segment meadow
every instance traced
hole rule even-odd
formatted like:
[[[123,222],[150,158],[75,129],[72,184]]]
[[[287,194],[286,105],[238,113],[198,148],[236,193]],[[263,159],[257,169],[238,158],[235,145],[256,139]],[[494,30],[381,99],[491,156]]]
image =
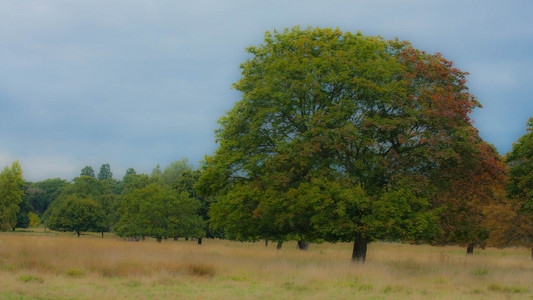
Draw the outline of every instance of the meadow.
[[[466,256],[463,247],[440,247],[377,242],[369,245],[366,264],[350,264],[351,244],[312,244],[309,251],[297,250],[294,242],[285,243],[280,251],[273,242],[266,247],[264,242],[248,243],[204,239],[203,245],[181,239],[177,241],[170,240],[159,243],[151,239],[139,242],[130,242],[111,236],[101,239],[98,235],[88,234],[78,238],[74,235],[34,229],[24,231],[0,233],[0,299],[430,299],[533,299],[533,264],[529,250],[524,248],[475,250],[475,255]]]

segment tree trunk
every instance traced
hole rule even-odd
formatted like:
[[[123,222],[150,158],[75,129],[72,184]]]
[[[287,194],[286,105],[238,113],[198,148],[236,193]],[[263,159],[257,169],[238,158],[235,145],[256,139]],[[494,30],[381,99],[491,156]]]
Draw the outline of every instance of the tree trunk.
[[[198,245],[202,245],[202,238],[201,237],[197,239],[197,243]]]
[[[104,238],[104,232],[102,230],[101,234],[101,238]]]
[[[76,231],[77,236],[79,239],[80,235],[80,231]]]
[[[187,241],[189,241],[189,238],[187,237],[184,239]]]
[[[364,263],[366,259],[366,257],[368,241],[359,234],[356,234],[354,238],[354,243],[351,261],[353,262],[351,263]]]
[[[283,242],[284,241],[278,241],[276,248],[277,250],[281,250]]]
[[[162,237],[156,237],[157,242],[160,243],[161,243],[162,239]]]
[[[268,245],[268,241],[269,243],[268,239],[265,239],[265,247],[269,246]]]
[[[474,251],[474,244],[469,244],[467,247],[467,255],[473,255]]]
[[[178,237],[174,237],[174,239],[173,237],[174,241],[178,241]]]
[[[309,249],[310,242],[308,242],[304,240],[300,240],[299,242],[298,240],[298,249],[306,251]]]

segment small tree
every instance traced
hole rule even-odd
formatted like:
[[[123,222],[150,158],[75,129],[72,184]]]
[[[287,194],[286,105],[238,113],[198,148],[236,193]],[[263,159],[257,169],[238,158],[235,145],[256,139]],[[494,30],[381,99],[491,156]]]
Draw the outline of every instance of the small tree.
[[[62,201],[51,211],[48,223],[48,227],[53,230],[64,231],[74,231],[79,238],[81,232],[91,231],[96,232],[101,232],[104,225],[104,217],[101,206],[93,200],[86,198],[80,198],[75,195],[71,195],[66,198],[58,201]]]
[[[38,215],[32,212],[29,212],[28,214],[29,222],[29,226],[32,227],[38,227],[40,225],[41,221]]]
[[[200,204],[196,199],[189,198],[188,194],[184,192],[179,194],[175,191],[165,187],[158,183],[152,183],[144,187],[133,190],[124,196],[121,211],[122,213],[119,221],[115,228],[116,233],[120,236],[137,238],[143,236],[153,237],[159,242],[166,237],[175,237],[179,236],[184,237],[200,237],[204,235],[202,219],[197,214]]]
[[[81,176],[87,176],[91,177],[96,178],[95,175],[94,169],[90,166],[86,166],[81,170],[80,175]]]
[[[98,180],[103,180],[112,179],[112,173],[110,169],[110,165],[108,164],[102,164],[100,168],[100,170],[98,174]]]
[[[18,161],[14,161],[10,168],[6,166],[0,174],[0,230],[4,231],[14,229],[17,222],[17,214],[20,210],[19,205],[22,202],[22,198],[24,194],[24,181],[21,167]]]

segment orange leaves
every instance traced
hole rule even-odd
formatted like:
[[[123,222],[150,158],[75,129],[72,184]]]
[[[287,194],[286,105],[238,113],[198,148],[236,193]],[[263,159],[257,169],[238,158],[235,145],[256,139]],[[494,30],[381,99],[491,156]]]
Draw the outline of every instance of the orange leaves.
[[[252,216],[254,218],[260,218],[262,215],[260,208],[258,208],[254,210]]]

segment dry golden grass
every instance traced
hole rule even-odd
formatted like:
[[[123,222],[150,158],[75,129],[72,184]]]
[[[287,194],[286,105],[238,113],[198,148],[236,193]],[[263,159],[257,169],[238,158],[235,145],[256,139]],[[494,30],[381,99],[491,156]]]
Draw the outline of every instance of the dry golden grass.
[[[477,250],[474,256],[466,257],[464,248],[420,246],[386,243],[374,243],[370,245],[366,265],[354,265],[349,262],[351,244],[313,244],[308,252],[296,250],[296,243],[286,243],[281,251],[275,250],[275,244],[265,248],[263,243],[241,243],[207,239],[201,247],[190,241],[164,241],[159,244],[152,240],[129,242],[111,237],[100,239],[95,234],[77,238],[72,235],[38,232],[0,233],[0,299],[165,299],[169,298],[186,299],[355,299],[533,299],[533,265],[527,249],[497,249]]]

